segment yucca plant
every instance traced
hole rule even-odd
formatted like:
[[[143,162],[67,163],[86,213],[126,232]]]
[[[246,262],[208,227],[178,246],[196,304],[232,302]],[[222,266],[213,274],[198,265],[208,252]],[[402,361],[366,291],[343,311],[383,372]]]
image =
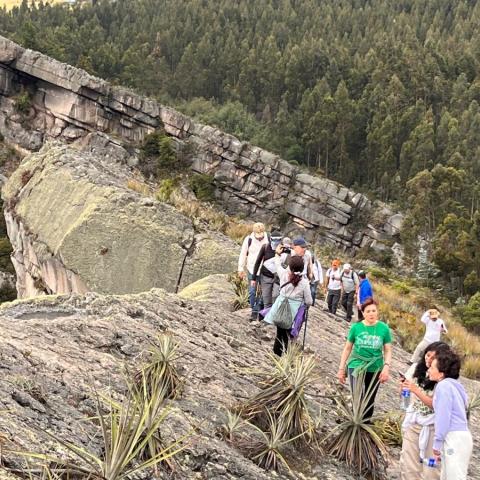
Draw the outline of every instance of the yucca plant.
[[[234,443],[235,436],[239,431],[245,422],[242,418],[240,412],[234,412],[228,409],[226,412],[227,417],[225,422],[221,426],[219,430],[220,436],[226,441],[230,443]]]
[[[396,412],[390,412],[377,418],[374,422],[374,429],[387,446],[402,446],[402,427],[403,415]]]
[[[287,438],[306,435],[304,438],[312,440],[315,429],[315,424],[310,413],[305,395],[306,388],[314,382],[315,378],[314,374],[315,362],[314,358],[303,354],[299,345],[291,344],[284,355],[279,358],[274,355],[270,355],[272,368],[260,373],[263,378],[259,385],[261,390],[250,399],[237,407],[242,416],[261,428],[266,428],[269,423],[269,416],[284,419],[285,425],[283,432]]]
[[[289,471],[291,471],[282,451],[287,445],[299,438],[302,434],[289,438],[286,432],[288,428],[288,421],[284,418],[276,418],[267,412],[267,417],[268,421],[266,431],[253,424],[248,424],[259,433],[258,439],[250,440],[248,444],[244,443],[243,448],[247,456],[257,463],[260,467],[266,470],[273,470],[278,471],[282,465]]]
[[[150,346],[149,351],[150,356],[149,361],[136,375],[137,383],[140,384],[143,382],[152,389],[160,389],[164,394],[166,398],[176,398],[180,392],[181,381],[175,363],[179,357],[177,343],[170,334],[162,334],[158,336],[157,343]]]
[[[361,476],[366,474],[375,479],[385,478],[385,472],[387,464],[387,450],[384,442],[375,429],[370,419],[365,417],[368,407],[368,402],[373,395],[375,386],[373,382],[364,392],[364,384],[365,372],[358,374],[353,389],[351,403],[343,391],[334,397],[337,405],[340,418],[340,422],[325,439],[326,449],[329,453],[344,462]]]
[[[160,426],[168,414],[168,408],[163,408],[152,421],[153,404],[155,400],[149,393],[145,392],[141,395],[133,394],[139,386],[129,385],[129,393],[121,405],[113,401],[108,402],[108,413],[103,413],[103,404],[99,396],[96,392],[97,417],[103,441],[102,451],[100,455],[81,446],[70,443],[53,434],[45,432],[52,438],[69,451],[74,454],[80,463],[70,460],[66,461],[49,456],[30,452],[13,452],[30,458],[34,458],[63,465],[62,469],[67,469],[83,479],[92,478],[98,478],[104,480],[117,480],[126,479],[136,473],[155,466],[161,462],[170,459],[185,448],[185,442],[188,434],[170,444],[146,459],[139,459],[148,446],[153,436],[157,435]],[[148,388],[145,381],[142,388]],[[57,469],[51,470],[57,472]]]
[[[233,273],[228,276],[228,281],[232,284],[235,296],[232,306],[233,311],[240,310],[249,307],[249,291],[248,282],[244,279],[240,278],[239,273]]]
[[[474,394],[470,396],[467,407],[467,419],[470,419],[472,412],[480,407],[480,390],[479,390],[474,393]]]

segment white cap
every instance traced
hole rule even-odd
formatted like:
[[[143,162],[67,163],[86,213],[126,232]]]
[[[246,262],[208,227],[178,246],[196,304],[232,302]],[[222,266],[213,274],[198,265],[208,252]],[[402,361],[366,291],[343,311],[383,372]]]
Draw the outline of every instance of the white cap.
[[[345,263],[347,264],[344,264],[343,268],[346,270],[350,270],[352,268],[350,264],[349,263]]]

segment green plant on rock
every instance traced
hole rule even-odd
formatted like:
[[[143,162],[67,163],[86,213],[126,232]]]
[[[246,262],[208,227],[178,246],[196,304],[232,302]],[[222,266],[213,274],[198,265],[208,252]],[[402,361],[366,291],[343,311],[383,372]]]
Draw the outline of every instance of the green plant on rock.
[[[237,272],[236,272],[229,275],[228,280],[232,284],[235,296],[232,306],[232,310],[235,311],[249,307],[249,293],[248,282],[244,279],[239,276]]]
[[[178,350],[178,344],[170,334],[162,334],[158,336],[156,343],[151,345],[149,349],[149,361],[136,376],[137,382],[141,382],[145,381],[147,386],[153,389],[161,389],[165,393],[165,398],[175,398],[180,394],[181,381],[175,363],[179,357]]]
[[[177,187],[178,181],[173,178],[165,178],[160,181],[158,191],[157,189],[156,196],[157,200],[164,202],[168,202],[170,199],[172,194]]]
[[[177,158],[176,153],[173,147],[171,137],[164,135],[160,140],[159,146],[159,150],[157,162],[157,173],[160,178],[164,172],[170,172],[175,169]]]
[[[158,432],[168,412],[165,408],[150,422],[153,405],[157,400],[148,392],[146,382],[142,382],[143,393],[139,395],[137,386],[129,385],[128,394],[121,404],[107,399],[107,413],[104,412],[104,403],[96,393],[96,402],[97,418],[103,443],[102,452],[99,454],[85,447],[62,440],[59,436],[46,432],[49,436],[75,456],[76,460],[65,460],[46,455],[30,452],[11,452],[41,461],[43,465],[61,465],[61,468],[50,468],[57,474],[61,471],[68,471],[75,478],[87,479],[120,480],[131,478],[135,474],[154,467],[160,463],[169,460],[185,448],[185,442],[188,434],[164,447],[154,455],[141,459],[149,443]]]
[[[480,390],[477,390],[476,392],[469,397],[469,399],[467,407],[467,419],[470,419],[472,412],[480,408]]]
[[[403,416],[397,412],[389,412],[375,420],[374,425],[375,430],[382,439],[386,445],[391,446],[400,447],[402,444],[402,432],[401,425],[402,427]]]
[[[262,429],[266,429],[270,424],[270,417],[277,419],[281,418],[284,423],[283,432],[286,438],[290,439],[294,437],[303,436],[304,441],[311,441],[315,439],[315,426],[317,422],[313,419],[307,402],[306,393],[307,388],[313,385],[316,378],[314,371],[315,367],[315,360],[313,356],[306,356],[302,351],[300,346],[296,344],[291,344],[284,355],[279,358],[274,355],[270,355],[271,367],[260,372],[261,381],[259,382],[260,392],[241,404],[237,408],[245,418]]]
[[[206,174],[196,174],[189,177],[188,182],[190,187],[193,191],[198,199],[202,201],[213,201],[215,197],[215,188],[214,177],[210,175]]]
[[[28,114],[32,106],[32,100],[30,92],[26,89],[22,88],[20,92],[15,96],[14,100],[15,104],[15,108],[20,114],[24,115]]]
[[[387,451],[385,443],[375,429],[371,421],[365,418],[369,400],[374,393],[374,383],[365,391],[363,391],[365,373],[359,373],[354,384],[351,402],[344,392],[340,392],[334,397],[338,410],[340,422],[325,439],[326,448],[327,452],[345,463],[357,472],[359,476],[366,475],[374,479],[384,479],[387,463]]]
[[[230,443],[233,443],[236,435],[244,424],[244,421],[241,416],[240,412],[233,412],[227,409],[226,416],[226,420],[221,426],[219,432],[221,437],[226,441]]]

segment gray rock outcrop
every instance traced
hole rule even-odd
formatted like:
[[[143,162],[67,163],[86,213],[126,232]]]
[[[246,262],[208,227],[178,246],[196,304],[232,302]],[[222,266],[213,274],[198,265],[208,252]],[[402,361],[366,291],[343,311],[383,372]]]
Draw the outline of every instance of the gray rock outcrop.
[[[105,293],[135,293],[159,286],[171,292],[211,273],[227,273],[235,270],[239,246],[219,233],[196,232],[191,220],[180,213],[171,206],[142,195],[128,188],[131,175],[126,166],[113,163],[107,158],[86,153],[73,147],[58,145],[46,145],[40,152],[27,156],[2,188],[7,229],[13,248],[12,260],[17,274],[17,290],[20,298],[49,293],[83,293],[89,291]]]
[[[302,173],[301,169],[260,148],[253,146],[215,128],[200,124],[170,108],[121,88],[116,87],[79,69],[64,64],[37,52],[25,49],[0,36],[0,131],[9,142],[26,151],[36,151],[47,139],[58,139],[65,142],[82,141],[89,133],[100,132],[104,137],[95,136],[93,148],[118,153],[119,141],[135,146],[150,132],[161,127],[180,144],[187,144],[194,150],[193,171],[214,175],[218,197],[222,199],[227,211],[275,223],[279,217],[288,217],[291,222],[290,228],[304,232],[309,239],[330,243],[351,249],[372,245],[379,249],[385,248],[378,244],[390,244],[390,238],[395,233],[397,224],[386,222],[393,215],[384,205],[374,204],[366,197],[325,178]],[[21,113],[16,107],[19,95],[28,96]],[[135,155],[125,156],[122,150],[123,161],[134,164],[139,160]],[[111,144],[105,134],[113,135],[115,139]],[[378,218],[373,226],[371,218]]]
[[[260,469],[236,448],[222,441],[216,434],[225,418],[225,409],[257,392],[255,372],[265,365],[273,343],[274,327],[248,321],[248,311],[231,312],[224,306],[233,300],[233,294],[222,276],[213,276],[192,284],[176,296],[159,289],[134,295],[113,296],[89,293],[85,295],[53,296],[18,301],[0,306],[0,349],[2,356],[2,374],[0,378],[0,432],[3,444],[3,460],[12,465],[14,458],[4,450],[23,450],[54,453],[59,447],[44,433],[45,429],[65,440],[100,451],[101,447],[97,427],[92,418],[95,407],[93,387],[100,393],[118,398],[125,390],[123,371],[126,365],[132,370],[138,369],[141,354],[149,348],[159,331],[170,332],[179,344],[179,371],[185,383],[181,397],[173,402],[168,428],[177,438],[194,428],[193,437],[184,453],[180,455],[176,479],[266,480],[275,476]],[[306,355],[314,355],[316,360],[316,380],[307,392],[311,409],[322,412],[324,434],[337,426],[337,413],[331,398],[337,367],[348,326],[315,307],[310,310]],[[341,465],[325,456],[304,455],[302,450],[287,451],[287,459],[294,459],[292,474],[283,472],[274,478],[295,479],[353,480],[353,476]],[[394,378],[381,386],[376,404],[377,411],[390,412],[398,410],[398,388]],[[409,355],[394,343],[392,372],[406,370]],[[388,474],[390,480],[399,480],[398,448],[389,448],[391,464]],[[474,449],[469,478],[477,478],[480,474],[479,449]],[[480,435],[479,411],[475,410],[471,419],[471,428],[476,445]],[[478,382],[461,379],[470,393],[478,389]]]

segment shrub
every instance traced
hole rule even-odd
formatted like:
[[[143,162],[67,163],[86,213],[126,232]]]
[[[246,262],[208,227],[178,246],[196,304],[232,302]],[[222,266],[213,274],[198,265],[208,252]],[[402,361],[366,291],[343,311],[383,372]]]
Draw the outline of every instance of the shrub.
[[[244,279],[240,278],[237,272],[229,275],[228,280],[232,284],[235,294],[235,298],[232,306],[232,310],[235,311],[249,307],[249,293],[248,282]]]
[[[177,180],[172,178],[165,178],[159,182],[159,187],[156,193],[156,197],[158,201],[164,202],[168,202],[170,199],[172,194],[177,186]]]
[[[22,88],[19,94],[15,96],[14,100],[15,104],[15,108],[20,114],[24,115],[28,114],[32,106],[32,99],[30,94],[28,90]]]
[[[390,446],[399,447],[402,445],[402,432],[401,425],[402,427],[403,416],[397,412],[389,412],[384,415],[378,418],[374,423],[374,428],[377,433],[382,439],[386,445]]]
[[[392,281],[392,277],[390,273],[384,269],[376,267],[369,267],[367,271],[369,275],[377,280],[380,280],[389,283]]]
[[[394,281],[392,284],[392,288],[399,293],[405,295],[410,293],[411,289],[411,288],[407,283],[400,281]]]
[[[478,292],[470,298],[467,305],[463,308],[462,317],[463,322],[466,327],[475,331],[478,332],[480,331],[480,292]]]
[[[215,188],[214,177],[210,175],[206,174],[196,174],[189,177],[188,182],[190,187],[193,191],[199,200],[209,202],[214,200]]]
[[[175,151],[172,145],[172,141],[171,137],[164,135],[160,140],[159,146],[159,150],[157,162],[157,174],[160,178],[164,171],[171,172],[175,167],[177,159]]]

